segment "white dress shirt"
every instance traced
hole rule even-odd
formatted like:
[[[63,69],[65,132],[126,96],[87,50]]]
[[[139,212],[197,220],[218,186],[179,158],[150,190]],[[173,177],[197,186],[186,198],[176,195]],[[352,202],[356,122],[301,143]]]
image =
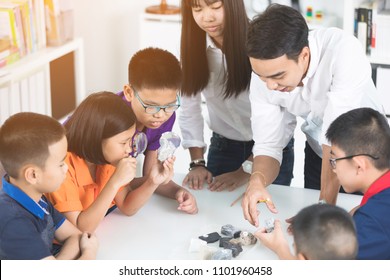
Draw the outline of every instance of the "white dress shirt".
[[[208,85],[202,92],[208,110],[209,118],[207,121],[209,128],[213,131],[229,139],[240,141],[248,141],[252,140],[251,120],[251,107],[249,97],[249,91],[241,92],[239,96],[225,99],[223,98],[225,79],[225,67],[226,69],[225,57],[220,49],[215,46],[210,39],[208,40],[207,57],[209,66],[210,76]],[[202,100],[201,93],[194,96],[181,96],[181,103],[180,112],[178,115],[179,123],[182,135],[182,144],[184,148],[195,147],[207,147],[203,136],[204,120],[201,107]]]
[[[271,156],[281,162],[282,158],[282,150],[293,135],[296,124],[295,116],[301,116],[305,121],[301,128],[307,138],[308,143],[317,154],[322,157],[322,144],[330,145],[326,139],[325,134],[332,121],[342,114],[350,110],[361,107],[370,107],[384,113],[378,94],[371,78],[371,66],[358,40],[353,36],[337,28],[316,29],[309,33],[310,63],[306,76],[303,80],[303,87],[298,87],[291,92],[287,93],[269,90],[256,74],[252,74],[250,99],[252,108],[252,127],[255,143],[253,151],[254,156],[263,155]]]

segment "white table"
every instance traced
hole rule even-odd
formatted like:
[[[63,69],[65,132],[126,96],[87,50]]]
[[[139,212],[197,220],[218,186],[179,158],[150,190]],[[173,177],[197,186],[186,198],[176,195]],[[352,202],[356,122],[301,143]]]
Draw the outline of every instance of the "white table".
[[[243,230],[253,232],[257,229],[251,225],[244,219],[241,206],[241,201],[230,207],[231,203],[246,190],[242,187],[232,192],[212,192],[206,189],[195,191],[191,191],[196,197],[199,210],[199,214],[193,215],[186,214],[176,210],[177,202],[173,200],[154,194],[144,207],[140,209],[138,213],[131,217],[126,216],[117,209],[106,217],[99,226],[96,232],[100,242],[100,247],[96,259],[117,260],[131,259],[136,260],[192,260],[200,259],[200,253],[192,253],[188,251],[191,239],[215,231],[220,233],[221,225],[230,224]],[[281,220],[285,230],[288,226],[283,220],[294,215],[303,207],[317,203],[319,196],[319,191],[278,185],[270,185],[268,189],[279,212],[275,215],[269,212],[264,204],[259,204],[260,216],[260,226],[263,227],[265,219],[271,217]],[[278,259],[274,253],[257,242],[255,245],[244,247],[244,251],[235,259]],[[358,195],[339,194],[337,205],[349,210],[360,203],[362,197]],[[177,174],[174,179],[180,185],[183,175]],[[288,236],[290,243],[292,245],[292,237]],[[210,246],[218,247],[218,242]]]

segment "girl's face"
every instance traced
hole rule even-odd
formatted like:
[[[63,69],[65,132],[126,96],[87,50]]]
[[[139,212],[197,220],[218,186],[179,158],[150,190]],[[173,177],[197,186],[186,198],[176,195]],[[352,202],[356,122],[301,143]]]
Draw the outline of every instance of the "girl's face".
[[[126,130],[109,138],[103,140],[102,145],[103,155],[107,162],[114,166],[116,166],[119,161],[124,158],[129,156],[132,150],[132,138],[135,132],[135,125]]]
[[[221,46],[223,42],[224,20],[224,7],[222,1],[215,1],[209,5],[203,0],[199,0],[198,3],[199,5],[192,7],[192,13],[195,21],[202,30],[203,30]]]

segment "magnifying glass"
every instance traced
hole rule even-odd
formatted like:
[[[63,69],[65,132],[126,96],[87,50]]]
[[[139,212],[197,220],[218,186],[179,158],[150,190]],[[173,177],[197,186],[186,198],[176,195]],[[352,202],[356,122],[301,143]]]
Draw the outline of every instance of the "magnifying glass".
[[[146,149],[148,142],[146,134],[142,132],[139,132],[135,133],[132,139],[131,146],[132,144],[132,151],[129,155],[135,158],[140,154],[142,154]]]

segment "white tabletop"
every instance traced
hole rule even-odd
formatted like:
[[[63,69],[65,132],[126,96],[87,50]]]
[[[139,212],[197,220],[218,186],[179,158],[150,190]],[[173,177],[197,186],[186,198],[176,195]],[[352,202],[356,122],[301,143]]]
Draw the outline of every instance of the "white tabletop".
[[[212,192],[206,189],[195,191],[191,191],[196,198],[199,210],[199,214],[193,215],[186,214],[177,210],[177,201],[157,195],[153,195],[146,205],[133,216],[129,217],[124,215],[118,209],[106,216],[96,231],[100,243],[97,259],[116,260],[132,259],[137,260],[172,260],[177,259],[189,260],[200,259],[200,253],[189,251],[191,239],[215,231],[220,232],[221,226],[230,224],[239,229],[253,232],[257,229],[252,226],[244,219],[240,201],[231,207],[231,203],[244,192],[245,188],[241,187],[232,192]],[[264,226],[264,220],[271,217],[281,220],[285,230],[288,226],[283,220],[294,215],[301,209],[306,206],[317,203],[319,196],[319,191],[278,185],[270,185],[268,189],[279,212],[275,214],[270,213],[264,204],[259,204],[260,216],[260,227]],[[243,246],[243,252],[235,259],[278,259],[274,253],[257,242],[254,246]],[[362,197],[358,195],[339,194],[337,204],[348,211],[360,203]],[[184,176],[179,174],[173,179],[180,185]],[[218,242],[209,246],[218,247]],[[288,236],[289,241],[292,245],[292,237]]]

